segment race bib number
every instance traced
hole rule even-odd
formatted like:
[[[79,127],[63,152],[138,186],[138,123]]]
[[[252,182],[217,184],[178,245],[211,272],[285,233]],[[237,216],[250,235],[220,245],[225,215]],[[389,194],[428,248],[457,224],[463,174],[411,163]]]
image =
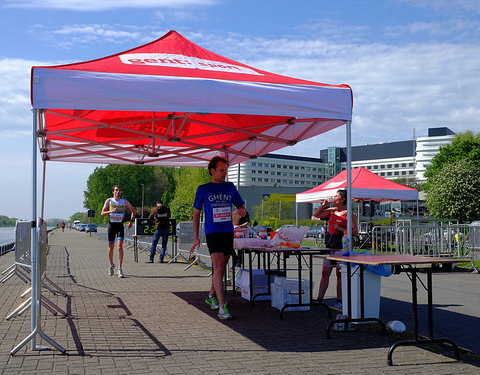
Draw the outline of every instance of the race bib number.
[[[110,222],[122,222],[123,220],[123,213],[120,213],[114,212],[110,214]]]
[[[213,222],[218,223],[231,221],[231,208],[229,207],[220,207],[218,208],[213,208]]]

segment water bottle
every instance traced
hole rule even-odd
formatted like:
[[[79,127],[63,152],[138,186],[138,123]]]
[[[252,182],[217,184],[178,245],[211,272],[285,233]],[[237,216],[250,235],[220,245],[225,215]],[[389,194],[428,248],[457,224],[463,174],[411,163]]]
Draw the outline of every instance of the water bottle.
[[[342,249],[344,252],[350,250],[350,245],[348,236],[345,233],[344,236],[342,238]]]
[[[260,230],[259,233],[259,238],[263,239],[267,239],[267,231],[265,230]]]

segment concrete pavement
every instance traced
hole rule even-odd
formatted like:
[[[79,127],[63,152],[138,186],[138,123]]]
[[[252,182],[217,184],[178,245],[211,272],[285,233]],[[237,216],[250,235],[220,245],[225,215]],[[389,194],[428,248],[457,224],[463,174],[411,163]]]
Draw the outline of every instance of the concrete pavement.
[[[230,309],[234,319],[230,321],[220,321],[204,302],[210,283],[208,271],[193,267],[184,272],[185,264],[144,264],[148,254],[141,254],[139,263],[134,262],[131,250],[126,251],[124,269],[126,279],[107,276],[108,266],[105,241],[81,232],[68,230],[64,232],[56,231],[49,235],[50,250],[47,263],[47,276],[68,292],[69,297],[56,296],[47,291],[43,293],[69,314],[65,317],[42,310],[42,327],[45,333],[68,350],[64,355],[55,350],[45,351],[30,351],[30,344],[23,348],[13,357],[9,355],[11,349],[30,333],[30,317],[29,312],[6,322],[5,316],[22,302],[20,295],[28,286],[15,276],[0,285],[0,373],[5,374],[234,374],[432,374],[479,374],[480,361],[477,355],[466,355],[462,362],[456,362],[450,351],[443,348],[399,347],[394,354],[394,366],[386,366],[387,350],[399,337],[383,334],[372,325],[364,325],[351,332],[333,332],[331,339],[325,339],[325,328],[329,321],[325,309],[315,307],[311,312],[286,312],[283,320],[279,320],[279,312],[271,307],[268,302],[259,302],[253,307],[239,296],[228,295]],[[393,312],[402,313],[398,306],[408,307],[408,298],[402,290],[407,283],[396,285],[393,279],[384,284],[390,300],[398,302],[396,308],[394,303]],[[450,310],[449,319],[458,321],[471,315],[477,325],[469,329],[478,331],[478,311],[473,310],[463,314]],[[0,269],[5,270],[13,261],[13,252],[0,257]],[[460,304],[457,295],[465,290],[455,291],[456,285],[451,285],[451,305]],[[451,337],[450,327],[446,326],[444,336]],[[456,339],[461,347],[469,346]],[[382,298],[382,315],[384,311],[384,298]],[[42,346],[47,344],[38,338]]]

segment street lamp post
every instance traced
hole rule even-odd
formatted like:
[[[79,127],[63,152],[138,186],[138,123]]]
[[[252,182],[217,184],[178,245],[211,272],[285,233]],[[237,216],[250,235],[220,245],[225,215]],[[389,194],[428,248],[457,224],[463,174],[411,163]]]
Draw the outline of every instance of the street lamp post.
[[[264,219],[264,200],[270,196],[269,194],[265,193],[266,194],[262,194],[262,222]]]
[[[144,185],[143,183],[141,184],[142,188],[142,201],[141,206],[142,204],[141,209],[141,217],[143,220],[144,210]]]

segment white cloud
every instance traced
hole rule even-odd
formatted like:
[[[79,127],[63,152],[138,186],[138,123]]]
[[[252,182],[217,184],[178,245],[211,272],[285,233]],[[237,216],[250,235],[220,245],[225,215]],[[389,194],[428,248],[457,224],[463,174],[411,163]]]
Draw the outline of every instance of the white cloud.
[[[429,127],[446,126],[457,132],[479,129],[479,122],[477,113],[480,109],[478,102],[480,95],[480,79],[477,73],[480,48],[477,44],[420,43],[398,46],[382,44],[345,44],[333,43],[323,40],[286,40],[241,39],[237,41],[231,36],[226,46],[237,46],[237,50],[224,48],[224,54],[261,69],[284,75],[315,81],[336,84],[345,83],[351,85],[354,93],[353,142],[359,144],[411,139],[414,127],[418,135],[425,136]],[[330,145],[323,142],[326,138],[322,136],[314,140],[303,142],[295,147],[305,154],[315,155],[318,149]],[[208,43],[220,49],[220,41],[209,39]],[[339,132],[340,140],[344,144],[343,135]]]
[[[5,6],[15,8],[30,8],[53,9],[60,9],[78,11],[102,11],[116,9],[133,8],[137,9],[158,8],[180,8],[194,6],[209,6],[218,3],[218,0],[137,0],[133,1],[129,0],[99,0],[95,1],[75,0],[5,0]]]
[[[460,14],[473,13],[480,14],[480,2],[477,0],[396,0],[400,3],[406,4],[412,7],[424,8],[428,8],[436,12],[448,15],[449,16],[456,16]]]
[[[457,132],[478,127],[478,98],[480,94],[480,79],[478,75],[478,59],[480,47],[474,44],[466,45],[446,43],[421,43],[396,46],[377,43],[367,44],[342,44],[321,39],[302,40],[249,38],[234,34],[219,37],[199,32],[185,35],[201,45],[214,51],[261,69],[284,75],[315,81],[334,84],[347,83],[354,89],[354,119],[353,126],[354,144],[358,144],[407,139],[411,138],[412,129],[416,128],[418,134],[426,135],[427,127],[446,126]],[[0,129],[15,123],[15,132],[9,132],[10,136],[29,129],[31,118],[29,110],[29,70],[32,62],[25,61],[1,60],[0,65],[1,78],[0,88]],[[97,35],[114,39],[129,36],[133,39],[143,39],[145,35],[127,27],[118,29],[101,25],[74,26],[57,29],[57,33],[77,35],[80,40]]]
[[[430,38],[446,40],[447,39],[454,42],[459,41],[463,43],[470,41],[471,42],[477,42],[480,38],[480,24],[476,21],[465,19],[450,19],[450,20],[431,22],[419,22],[402,25],[389,26],[385,28],[385,35],[389,37],[405,37],[420,36],[425,39]]]
[[[480,51],[479,43],[441,43],[433,41],[396,45],[380,43],[332,41],[324,38],[280,38],[276,39],[252,38],[233,33],[217,36],[200,30],[183,34],[194,42],[215,52],[261,69],[276,73],[309,80],[335,84],[346,83],[352,86],[354,94],[354,113],[352,131],[354,145],[412,139],[414,127],[418,136],[426,136],[428,128],[446,126],[456,132],[471,130],[478,132],[480,113],[480,77],[478,73],[478,58]],[[29,178],[29,161],[22,156],[31,151],[30,72],[31,65],[52,65],[59,62],[41,62],[17,59],[1,59],[0,64],[0,139],[2,150],[10,155],[10,159],[0,160],[0,169],[12,174],[12,178],[0,188],[0,196],[10,196],[25,185],[25,178]],[[79,25],[58,27],[51,35],[62,36],[65,44],[81,41],[91,43],[108,40],[112,43],[128,41],[139,44],[148,42],[162,35],[164,31],[148,30],[131,26]],[[318,156],[318,151],[329,146],[345,146],[344,127],[291,147],[282,149],[281,153],[310,156]],[[80,180],[75,173],[81,167],[69,168],[69,164],[51,163],[51,191],[60,196],[56,189],[71,189],[76,195],[76,201],[81,202],[83,186],[77,186]],[[83,182],[94,167],[81,168]],[[17,207],[12,207],[5,214],[12,216],[18,215]],[[13,178],[13,173],[19,169],[22,176]],[[26,189],[24,195],[28,198],[30,192]],[[68,209],[64,216],[72,212]]]
[[[124,45],[129,43],[136,44],[144,44],[156,39],[165,34],[168,30],[157,29],[146,26],[145,27],[124,25],[90,24],[78,24],[64,25],[54,29],[49,30],[43,25],[32,25],[30,32],[38,36],[41,41],[49,45],[54,45],[58,48],[69,49],[89,46],[93,45],[112,44]]]
[[[30,70],[32,65],[42,65],[39,62],[19,59],[0,59],[0,139],[23,138],[31,129],[32,115],[30,109]]]
[[[169,10],[165,11],[155,11],[155,15],[159,21],[168,22],[171,24],[173,22],[182,22],[187,21],[199,23],[205,21],[208,17],[206,13],[199,12],[198,10],[193,11],[175,10]]]

